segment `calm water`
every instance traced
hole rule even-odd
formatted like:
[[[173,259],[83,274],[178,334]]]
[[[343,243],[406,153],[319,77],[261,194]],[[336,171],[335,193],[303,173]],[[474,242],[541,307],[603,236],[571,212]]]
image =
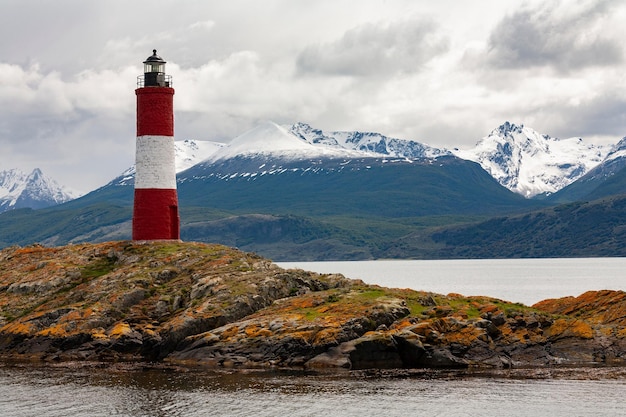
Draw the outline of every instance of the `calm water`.
[[[583,370],[575,373],[541,369],[543,378],[525,378],[524,371],[512,370],[489,375],[431,372],[399,377],[367,376],[361,373],[344,373],[340,375],[324,375],[285,373],[215,373],[199,370],[163,370],[127,368],[121,365],[92,367],[47,367],[0,364],[0,417],[68,417],[125,416],[131,417],[200,416],[386,416],[531,416],[535,417],[626,416],[626,370],[608,371]],[[403,261],[284,263],[279,265],[323,272],[340,272],[349,277],[392,287],[405,287],[442,293],[456,292],[468,295],[485,295],[528,304],[547,298],[578,294],[591,289],[626,289],[626,282],[622,274],[626,266],[626,258],[611,259],[477,260],[467,261]]]
[[[350,278],[360,278],[366,283],[398,288],[409,288],[443,294],[456,293],[467,295],[484,295],[529,305],[545,299],[579,295],[586,291],[603,289],[626,290],[626,258],[578,258],[572,259],[555,258],[551,259],[463,260],[395,260],[344,262],[293,262],[277,263],[283,268],[298,268],[323,273],[341,273]]]
[[[270,374],[214,374],[198,371],[178,372],[86,369],[13,367],[0,365],[0,415],[10,417],[54,417],[141,416],[151,417],[172,416],[190,417],[201,416],[356,416],[531,416],[535,417],[626,416],[626,404],[623,400],[626,382],[618,379],[580,380],[570,379],[518,379],[501,377],[470,377],[461,375],[391,378],[365,377],[361,375],[341,376]]]

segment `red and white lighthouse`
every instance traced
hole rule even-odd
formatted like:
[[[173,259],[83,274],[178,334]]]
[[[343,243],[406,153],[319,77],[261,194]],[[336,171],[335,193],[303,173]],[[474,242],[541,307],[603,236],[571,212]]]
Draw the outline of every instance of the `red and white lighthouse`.
[[[173,99],[174,92],[170,76],[165,74],[165,62],[153,49],[153,54],[144,61],[144,76],[139,76],[136,90],[137,102],[136,172],[135,177],[134,204],[132,226],[132,240],[146,240],[179,239],[180,235],[175,163]]]

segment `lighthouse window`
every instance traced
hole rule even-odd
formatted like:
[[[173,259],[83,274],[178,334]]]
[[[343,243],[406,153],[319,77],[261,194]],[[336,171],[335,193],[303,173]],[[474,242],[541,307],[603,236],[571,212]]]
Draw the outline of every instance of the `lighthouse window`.
[[[145,66],[144,72],[146,73],[155,72],[164,72],[164,64],[160,63],[146,63]]]

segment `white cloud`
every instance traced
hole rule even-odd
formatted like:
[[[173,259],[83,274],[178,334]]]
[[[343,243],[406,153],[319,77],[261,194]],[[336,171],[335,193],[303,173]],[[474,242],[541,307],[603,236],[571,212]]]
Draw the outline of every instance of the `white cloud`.
[[[524,7],[502,19],[489,38],[489,50],[487,54],[487,63],[497,68],[525,69],[529,67],[549,67],[559,72],[566,73],[583,68],[619,64],[623,59],[622,41],[618,38],[607,36],[606,28],[613,24],[621,25],[620,21],[612,21],[612,14],[615,2],[608,0],[589,2],[555,1],[543,3],[537,7]]]
[[[621,23],[626,15],[622,4],[605,0],[578,0],[523,3],[499,18],[483,45],[472,45],[466,49],[460,62],[467,74],[473,76],[478,89],[483,92],[476,96],[475,108],[485,109],[492,117],[526,124],[544,133],[559,137],[583,136],[596,137],[611,135],[617,140],[625,133],[623,119],[618,116],[623,109],[625,81],[622,75],[625,52],[622,40],[624,33]]]
[[[190,29],[195,29],[208,30],[212,29],[215,25],[215,22],[212,20],[206,20],[202,21],[199,21],[195,22],[190,25],[189,26]]]
[[[87,69],[66,82],[57,71],[45,74],[36,66],[25,69],[15,65],[0,64],[0,79],[9,80],[0,84],[0,105],[4,109],[0,129],[0,145],[4,151],[0,155],[0,169],[7,169],[21,163],[27,170],[36,167],[53,170],[56,178],[83,192],[106,182],[132,161],[130,156],[134,134],[134,98],[132,94],[136,70],[130,67],[118,72],[107,70],[99,72]],[[124,148],[128,156],[118,153]]]
[[[423,19],[413,19],[399,22],[367,23],[346,31],[340,39],[329,43],[309,45],[297,57],[297,68],[303,73],[315,73],[333,75],[360,76],[390,76],[400,73],[409,73],[419,71],[423,65],[436,56],[446,52],[449,46],[449,42],[446,36],[440,32],[434,21]]]

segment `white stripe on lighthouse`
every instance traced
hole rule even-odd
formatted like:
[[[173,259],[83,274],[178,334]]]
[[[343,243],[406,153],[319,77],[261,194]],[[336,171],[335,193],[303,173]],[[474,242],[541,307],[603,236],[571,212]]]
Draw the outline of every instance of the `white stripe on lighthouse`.
[[[144,189],[148,188],[165,189],[176,189],[175,151],[174,140],[173,136],[166,136],[147,135],[137,137],[136,148],[136,165],[135,188]]]

